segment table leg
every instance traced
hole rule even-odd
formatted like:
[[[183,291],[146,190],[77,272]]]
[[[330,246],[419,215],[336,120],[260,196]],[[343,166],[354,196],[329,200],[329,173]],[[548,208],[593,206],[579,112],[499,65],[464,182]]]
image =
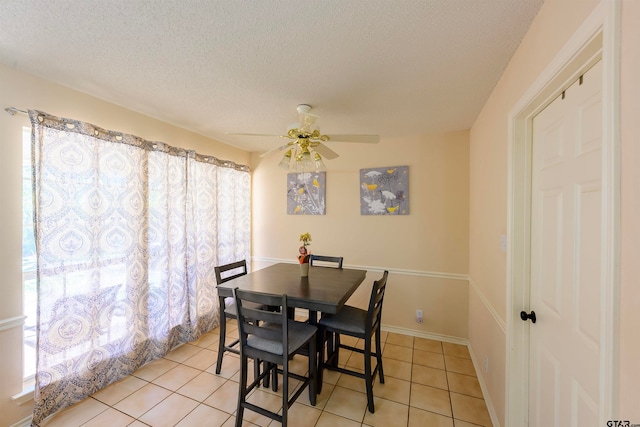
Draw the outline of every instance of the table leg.
[[[322,375],[322,371],[320,368],[320,364],[324,363],[324,337],[318,329],[318,333],[316,335],[316,347],[317,351],[316,364],[316,385],[317,393],[320,394],[322,389],[323,380]],[[318,325],[318,312],[313,310],[309,310],[309,323],[317,327]]]

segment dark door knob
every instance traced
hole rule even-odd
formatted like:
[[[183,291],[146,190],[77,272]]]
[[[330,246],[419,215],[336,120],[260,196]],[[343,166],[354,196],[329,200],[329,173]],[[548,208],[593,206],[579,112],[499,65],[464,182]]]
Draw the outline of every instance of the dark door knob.
[[[531,323],[536,323],[536,315],[534,311],[531,311],[530,315],[529,313],[528,315],[525,311],[521,311],[520,316],[523,321],[526,321],[530,319],[533,322]]]

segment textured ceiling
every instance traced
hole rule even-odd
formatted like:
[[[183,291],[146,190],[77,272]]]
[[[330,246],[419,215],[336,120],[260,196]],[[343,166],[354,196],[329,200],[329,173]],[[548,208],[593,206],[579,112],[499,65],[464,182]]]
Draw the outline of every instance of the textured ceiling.
[[[246,0],[0,0],[0,61],[5,64],[207,136],[252,151],[264,151],[281,143],[277,138],[228,136],[229,132],[281,134],[297,119],[296,104],[305,103],[312,105],[323,133],[379,134],[383,139],[465,129],[469,129],[540,7],[543,0]],[[35,105],[14,105],[19,108],[39,108]]]

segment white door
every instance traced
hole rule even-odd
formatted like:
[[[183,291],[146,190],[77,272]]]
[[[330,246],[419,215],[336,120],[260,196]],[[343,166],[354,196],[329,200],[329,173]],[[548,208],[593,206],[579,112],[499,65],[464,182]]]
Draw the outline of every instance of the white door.
[[[533,126],[530,307],[536,314],[536,324],[530,323],[529,426],[585,427],[598,425],[600,378],[600,333],[601,257],[602,205],[601,178],[602,104],[601,100],[602,66],[600,61],[567,90],[534,118]]]

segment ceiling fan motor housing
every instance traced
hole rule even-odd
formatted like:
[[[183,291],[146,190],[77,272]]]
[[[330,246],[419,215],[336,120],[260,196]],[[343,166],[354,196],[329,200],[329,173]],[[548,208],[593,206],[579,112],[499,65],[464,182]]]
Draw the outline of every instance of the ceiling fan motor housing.
[[[299,114],[309,113],[311,109],[311,106],[307,104],[300,104],[297,106],[297,110]]]

